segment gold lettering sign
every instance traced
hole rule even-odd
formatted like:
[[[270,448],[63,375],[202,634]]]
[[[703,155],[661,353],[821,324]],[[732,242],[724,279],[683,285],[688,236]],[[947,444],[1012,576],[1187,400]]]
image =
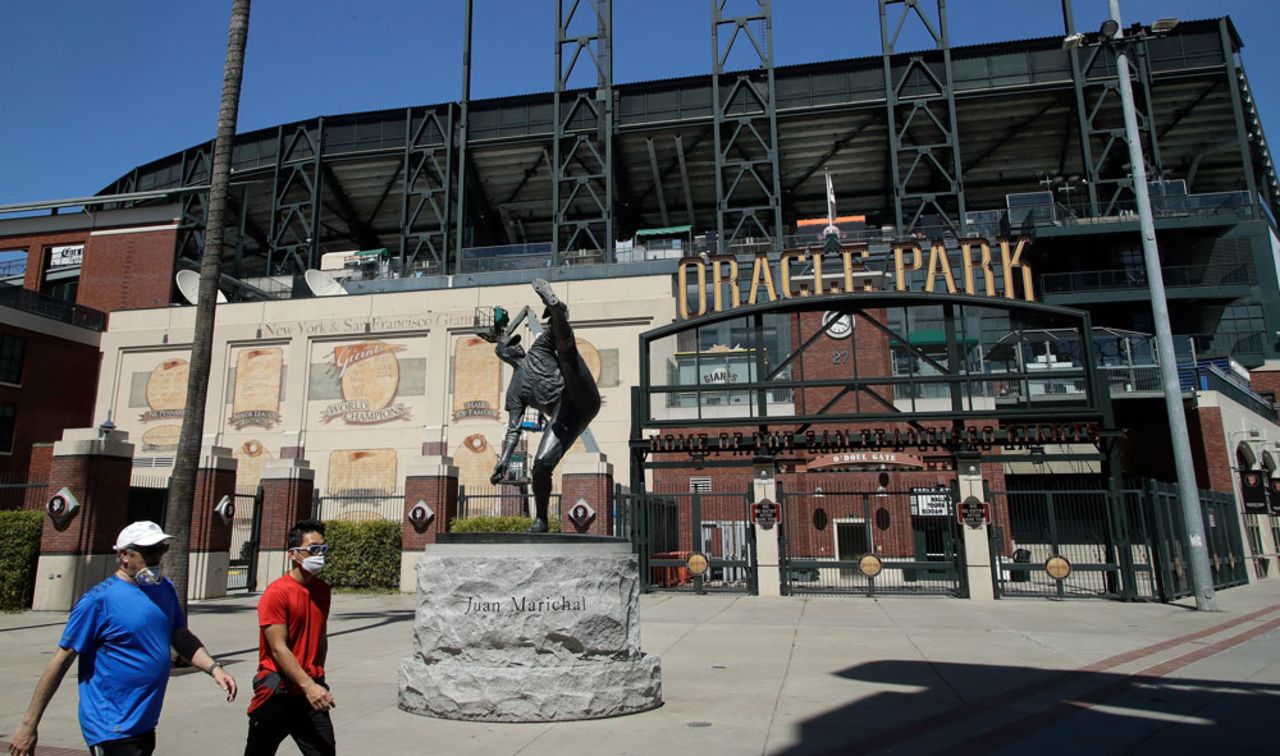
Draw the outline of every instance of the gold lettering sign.
[[[932,242],[927,252],[915,241],[891,246],[895,274],[894,291],[911,292],[910,272],[925,270],[925,279],[919,292],[959,294],[1035,302],[1032,267],[1024,255],[1031,241],[1026,235],[1015,239],[997,238],[1004,291],[997,290],[992,243],[983,238],[960,239],[958,261],[941,239]],[[785,250],[772,262],[764,251],[754,255],[745,305],[826,294],[853,294],[880,290],[872,278],[864,274],[862,282],[855,282],[858,273],[864,273],[871,253],[867,244],[842,246],[838,259],[819,248]],[[680,260],[677,270],[677,308],[682,320],[735,309],[743,304],[738,276],[738,262],[730,255],[691,257]],[[840,266],[842,272],[831,281],[824,280],[824,273],[836,265]],[[812,272],[799,273],[809,261]]]

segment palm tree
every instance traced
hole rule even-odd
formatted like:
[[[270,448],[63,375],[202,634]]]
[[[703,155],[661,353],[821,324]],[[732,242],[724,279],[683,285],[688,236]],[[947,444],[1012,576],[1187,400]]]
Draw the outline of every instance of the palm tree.
[[[218,286],[230,176],[232,149],[236,128],[250,13],[250,0],[233,0],[222,91],[214,144],[208,207],[185,409],[165,513],[165,529],[175,537],[171,550],[170,573],[185,612],[188,597],[189,543],[196,471],[201,450],[210,367]]]

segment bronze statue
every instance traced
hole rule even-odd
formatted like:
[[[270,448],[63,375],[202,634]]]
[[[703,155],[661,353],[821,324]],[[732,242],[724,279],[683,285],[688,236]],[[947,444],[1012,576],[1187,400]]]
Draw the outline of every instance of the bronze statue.
[[[568,309],[544,279],[536,279],[532,285],[544,304],[543,331],[535,337],[527,352],[520,345],[521,337],[514,332],[530,312],[525,307],[514,320],[508,321],[506,311],[496,307],[492,331],[481,336],[494,342],[496,355],[514,369],[505,400],[508,422],[502,450],[490,479],[495,486],[504,478],[521,435],[524,413],[532,407],[546,419],[546,427],[530,467],[536,514],[529,532],[546,532],[553,469],[600,410],[601,400],[595,380],[578,351],[573,331],[568,320]]]

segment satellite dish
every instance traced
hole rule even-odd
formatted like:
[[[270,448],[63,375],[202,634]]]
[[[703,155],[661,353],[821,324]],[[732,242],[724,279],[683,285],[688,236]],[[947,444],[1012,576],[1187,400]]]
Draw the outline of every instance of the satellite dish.
[[[318,297],[335,296],[341,296],[349,293],[336,280],[326,273],[313,269],[307,269],[304,274],[305,282],[313,294]]]
[[[192,305],[197,305],[200,278],[200,274],[195,271],[185,269],[178,272],[175,277],[176,284],[183,297]],[[216,302],[220,304],[228,301],[225,295],[219,290],[217,294]]]

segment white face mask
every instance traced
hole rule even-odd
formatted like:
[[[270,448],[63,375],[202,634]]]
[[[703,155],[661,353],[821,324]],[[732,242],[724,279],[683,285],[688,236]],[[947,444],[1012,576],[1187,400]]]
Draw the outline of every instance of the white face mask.
[[[135,580],[139,585],[146,586],[155,586],[161,583],[163,578],[160,565],[153,566],[145,566],[135,574]]]
[[[308,573],[314,575],[318,574],[323,570],[325,559],[325,555],[313,555],[305,558],[302,562],[301,568]]]

